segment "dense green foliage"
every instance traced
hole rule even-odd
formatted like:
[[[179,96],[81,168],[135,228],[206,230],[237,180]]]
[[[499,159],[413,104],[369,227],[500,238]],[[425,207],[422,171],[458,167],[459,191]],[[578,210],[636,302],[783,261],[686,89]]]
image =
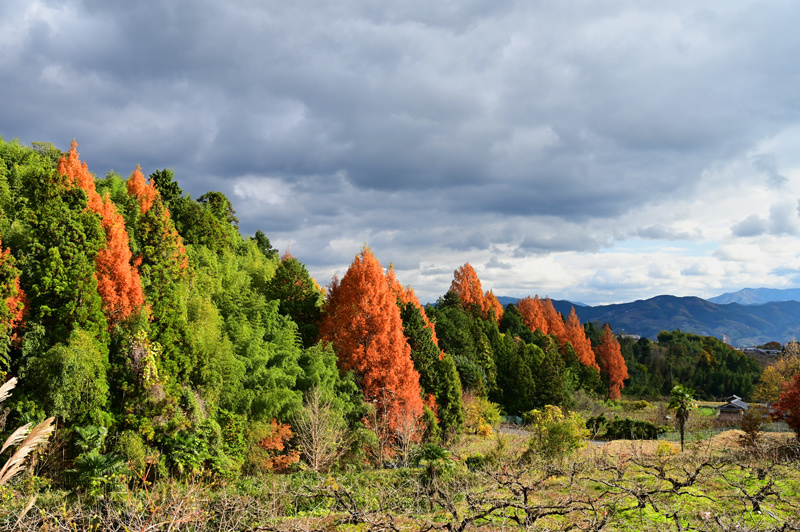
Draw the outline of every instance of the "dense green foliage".
[[[734,394],[746,399],[750,397],[761,374],[761,369],[755,360],[716,338],[677,331],[669,332],[661,331],[657,343],[644,338],[637,340],[630,338],[620,338],[622,353],[625,358],[630,378],[623,392],[627,395],[652,398],[669,395],[673,387],[679,383],[695,390],[697,399],[721,399]]]
[[[411,348],[411,355],[415,368],[419,373],[423,395],[432,394],[436,401],[439,427],[446,436],[456,436],[464,430],[464,414],[462,406],[462,391],[460,379],[453,359],[450,354],[442,352],[433,340],[432,328],[426,327],[420,311],[414,303],[410,302],[401,306],[401,317],[403,321],[404,334]]]
[[[17,277],[26,298],[24,321],[15,331],[3,331],[3,370],[21,378],[7,426],[55,414],[66,428],[101,427],[107,434],[107,446],[127,456],[156,456],[160,472],[215,471],[222,475],[236,474],[241,468],[264,466],[249,453],[269,434],[272,419],[288,424],[300,411],[304,394],[314,386],[352,423],[359,419],[361,397],[349,376],[339,374],[331,347],[315,343],[315,323],[319,315],[320,293],[296,259],[280,262],[262,232],[255,238],[242,238],[231,202],[219,192],[210,192],[195,200],[183,193],[169,170],[155,171],[148,186],[143,180],[136,190],[130,182],[113,173],[95,181],[98,193],[109,196],[124,220],[133,256],[130,267],[138,268],[147,302],[128,319],[110,328],[103,313],[95,273],[95,256],[107,245],[99,215],[87,208],[87,193],[57,172],[61,152],[46,144],[31,148],[0,139],[0,237],[10,252],[4,263],[4,287]],[[278,285],[296,278],[302,289],[299,298],[280,290]],[[71,459],[97,459],[70,446]],[[8,341],[13,332],[21,341]]]
[[[649,421],[633,419],[629,417],[622,417],[615,415],[613,419],[609,420],[604,413],[598,416],[590,417],[586,422],[586,427],[591,431],[597,434],[597,438],[610,440],[621,439],[629,440],[648,439],[657,439],[658,435],[666,430],[664,427],[660,427]]]

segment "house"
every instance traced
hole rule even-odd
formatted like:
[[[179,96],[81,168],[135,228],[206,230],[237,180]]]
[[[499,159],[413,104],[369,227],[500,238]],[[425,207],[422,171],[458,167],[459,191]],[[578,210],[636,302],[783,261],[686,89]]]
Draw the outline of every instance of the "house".
[[[738,396],[732,395],[726,399],[727,403],[720,406],[716,407],[719,412],[718,419],[721,421],[739,422],[743,413],[749,409],[749,405]]]

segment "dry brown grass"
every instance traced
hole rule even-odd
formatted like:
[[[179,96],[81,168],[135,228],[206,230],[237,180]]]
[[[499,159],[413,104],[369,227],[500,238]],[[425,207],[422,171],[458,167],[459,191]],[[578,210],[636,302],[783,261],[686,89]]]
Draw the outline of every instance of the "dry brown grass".
[[[651,457],[667,452],[672,455],[680,453],[680,443],[660,440],[614,440],[602,445],[593,447],[592,452],[602,455],[619,457],[624,456],[632,456]],[[707,439],[687,443],[687,448],[692,447],[711,453],[723,452],[727,450],[739,450],[743,449],[740,439],[744,432],[738,429],[730,429]],[[763,437],[763,444],[768,447],[776,447],[790,445],[795,441],[795,433],[772,433],[764,432]]]
[[[633,455],[647,457],[656,456],[660,444],[662,449],[669,448],[669,454],[676,454],[680,453],[680,443],[652,440],[614,440],[602,445],[593,447],[593,452],[603,455],[616,457]]]
[[[34,427],[29,423],[18,428],[8,437],[0,449],[0,454],[9,449],[18,445],[16,450],[0,469],[0,486],[9,482],[12,478],[23,470],[27,459],[37,447],[46,445],[49,436],[55,429],[54,418],[50,417]],[[0,386],[0,403],[10,396],[12,389],[17,385],[17,379],[13,378]]]

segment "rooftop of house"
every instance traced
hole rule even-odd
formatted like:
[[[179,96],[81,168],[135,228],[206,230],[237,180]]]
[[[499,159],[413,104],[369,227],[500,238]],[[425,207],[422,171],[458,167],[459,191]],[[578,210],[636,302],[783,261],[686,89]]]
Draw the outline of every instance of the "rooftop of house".
[[[733,395],[726,398],[727,403],[716,407],[717,409],[722,410],[745,410],[749,409],[749,404],[743,401],[738,395]]]

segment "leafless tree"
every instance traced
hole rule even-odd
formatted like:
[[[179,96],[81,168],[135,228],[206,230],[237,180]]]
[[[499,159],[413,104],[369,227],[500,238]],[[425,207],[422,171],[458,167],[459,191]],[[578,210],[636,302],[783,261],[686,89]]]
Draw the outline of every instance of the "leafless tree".
[[[315,387],[306,394],[303,408],[293,422],[298,446],[311,469],[317,472],[325,472],[331,468],[348,448],[348,433],[346,423],[341,414],[335,411],[330,400],[323,398],[319,388]]]
[[[424,428],[418,419],[414,417],[412,413],[405,413],[405,415],[400,415],[395,427],[397,452],[401,463],[405,466],[409,464],[412,451],[414,447],[421,439]]]

